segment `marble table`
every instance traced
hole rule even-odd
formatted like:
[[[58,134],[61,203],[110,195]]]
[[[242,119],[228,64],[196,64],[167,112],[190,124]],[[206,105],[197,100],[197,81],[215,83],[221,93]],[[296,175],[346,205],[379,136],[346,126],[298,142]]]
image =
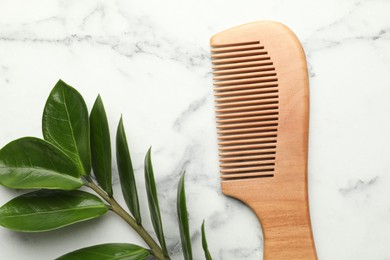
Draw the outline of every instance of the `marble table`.
[[[294,31],[303,44],[307,57],[310,82],[311,112],[310,116],[309,173],[310,211],[319,260],[390,260],[390,222],[390,21],[389,16],[390,2],[385,0],[271,1],[122,1],[3,0],[0,4],[0,146],[22,136],[41,136],[41,115],[45,101],[51,89],[59,78],[80,90],[90,110],[99,92],[105,104],[112,134],[122,113],[133,157],[146,229],[153,230],[148,218],[143,177],[143,158],[149,146],[153,146],[153,157],[164,226],[172,259],[182,259],[179,238],[175,200],[177,183],[182,172],[186,171],[186,188],[195,259],[203,259],[200,237],[200,225],[205,218],[211,254],[216,259],[232,260],[241,259],[262,259],[263,245],[261,228],[255,216],[245,205],[222,194],[220,188],[209,47],[209,38],[217,32],[240,24],[258,20],[275,20],[286,24]],[[0,227],[0,259],[28,259],[33,260],[52,259],[66,252],[94,244],[113,242],[144,243],[114,214],[109,213],[102,218],[47,233],[37,234],[15,233]],[[0,205],[21,192],[0,187]],[[116,167],[114,163],[114,189],[117,197],[121,197]]]

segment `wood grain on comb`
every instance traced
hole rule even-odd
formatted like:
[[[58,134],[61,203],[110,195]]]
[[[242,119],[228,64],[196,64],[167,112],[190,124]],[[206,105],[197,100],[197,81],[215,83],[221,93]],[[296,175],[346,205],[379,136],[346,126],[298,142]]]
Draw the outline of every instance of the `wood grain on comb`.
[[[227,45],[213,45],[211,50],[213,67],[217,125],[221,174],[221,179],[238,179],[266,177],[274,177],[279,107],[278,96],[278,82],[277,73],[266,48],[257,41],[231,44]]]

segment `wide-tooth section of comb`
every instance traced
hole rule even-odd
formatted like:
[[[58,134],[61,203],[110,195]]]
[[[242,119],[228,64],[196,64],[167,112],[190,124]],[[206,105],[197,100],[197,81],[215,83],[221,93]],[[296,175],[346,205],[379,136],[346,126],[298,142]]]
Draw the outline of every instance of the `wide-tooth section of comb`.
[[[225,180],[234,179],[239,179],[273,177],[275,168],[278,124],[279,114],[278,89],[278,80],[276,70],[266,48],[257,41],[219,45],[212,45],[212,57],[214,81],[214,89],[219,150],[221,178]]]

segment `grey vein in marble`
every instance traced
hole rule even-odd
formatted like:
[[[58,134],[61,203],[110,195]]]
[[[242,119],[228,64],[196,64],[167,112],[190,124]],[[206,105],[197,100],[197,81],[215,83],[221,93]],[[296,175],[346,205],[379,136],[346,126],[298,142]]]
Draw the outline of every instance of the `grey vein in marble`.
[[[177,118],[174,122],[173,125],[173,129],[180,131],[181,128],[183,123],[187,120],[190,120],[191,115],[197,111],[203,106],[205,105],[205,104],[209,99],[211,95],[208,93],[207,95],[201,98],[196,100],[188,105],[188,106]]]
[[[360,179],[347,187],[341,188],[339,189],[340,193],[344,194],[345,195],[349,194],[353,192],[360,192],[370,187],[374,186],[377,182],[379,178],[380,177],[376,176],[366,181],[360,180]]]

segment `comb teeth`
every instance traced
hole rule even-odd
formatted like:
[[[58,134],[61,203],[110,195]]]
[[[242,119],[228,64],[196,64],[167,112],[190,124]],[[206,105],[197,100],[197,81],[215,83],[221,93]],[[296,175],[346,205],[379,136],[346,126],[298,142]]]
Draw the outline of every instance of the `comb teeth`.
[[[273,177],[275,168],[278,120],[279,112],[278,80],[276,71],[272,61],[265,47],[260,45],[259,41],[254,42],[237,43],[211,46],[213,67],[215,100],[221,176],[223,180]]]

